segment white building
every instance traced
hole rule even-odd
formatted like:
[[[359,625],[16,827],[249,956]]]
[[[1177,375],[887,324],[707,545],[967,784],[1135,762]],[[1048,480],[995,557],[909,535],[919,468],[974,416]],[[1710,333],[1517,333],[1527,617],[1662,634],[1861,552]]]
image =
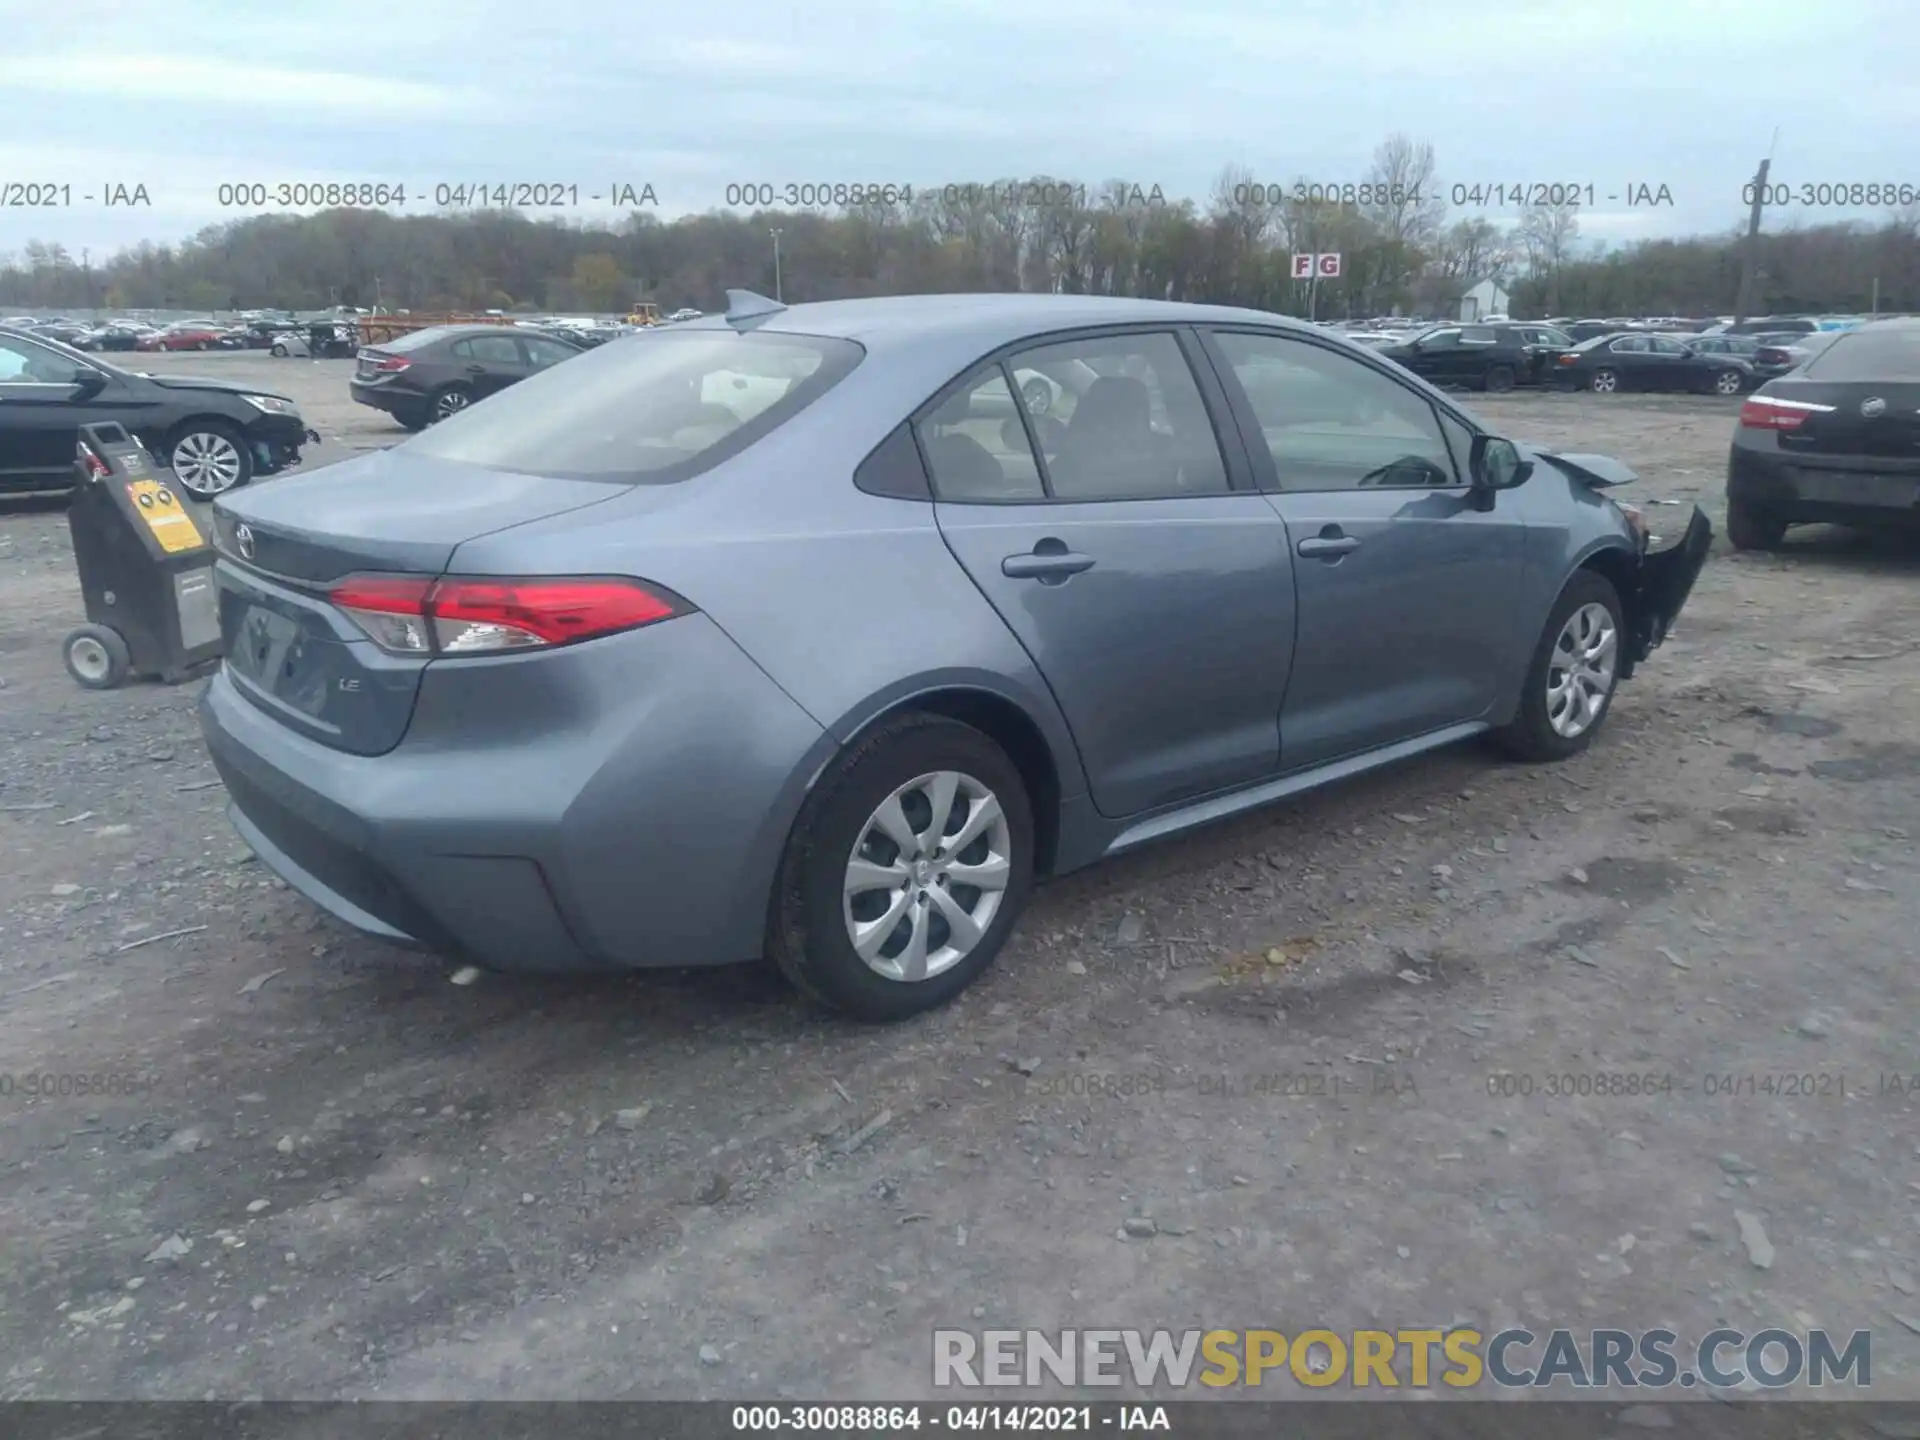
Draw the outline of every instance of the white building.
[[[1496,281],[1489,278],[1481,280],[1463,292],[1459,300],[1458,319],[1463,322],[1473,322],[1492,316],[1504,316],[1509,314],[1509,293]]]

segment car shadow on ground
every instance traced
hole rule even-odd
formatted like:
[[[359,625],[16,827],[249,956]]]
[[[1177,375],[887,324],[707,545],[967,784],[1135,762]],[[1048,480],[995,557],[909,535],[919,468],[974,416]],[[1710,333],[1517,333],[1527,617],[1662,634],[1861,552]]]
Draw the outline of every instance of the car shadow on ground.
[[[1843,569],[1853,575],[1905,576],[1920,573],[1920,527],[1868,530],[1821,524],[1791,528],[1776,555],[1782,559],[1821,569]]]

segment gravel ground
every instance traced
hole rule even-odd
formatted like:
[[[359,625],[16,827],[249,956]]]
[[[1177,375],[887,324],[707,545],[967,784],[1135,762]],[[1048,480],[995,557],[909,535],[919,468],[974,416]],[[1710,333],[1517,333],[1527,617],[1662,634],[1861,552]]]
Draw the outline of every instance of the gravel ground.
[[[1047,885],[994,973],[947,1011],[895,1029],[860,1029],[817,1017],[760,969],[452,986],[445,964],[386,951],[335,926],[261,870],[230,830],[193,721],[194,685],[85,693],[62,672],[57,641],[82,616],[58,506],[0,501],[0,1398],[932,1396],[930,1331],[939,1326],[1576,1326],[1872,1329],[1877,1397],[1920,1396],[1920,1044],[1916,1043],[1914,836],[1920,834],[1920,556],[1832,531],[1807,532],[1780,557],[1714,556],[1673,639],[1623,692],[1602,741],[1565,767],[1519,768],[1469,745]],[[1479,407],[1515,437],[1616,454],[1642,471],[1639,499],[1718,503],[1731,401],[1517,394]],[[218,355],[158,358],[151,367],[271,378],[327,437],[316,464],[402,435],[345,399],[346,364]],[[1549,1076],[1662,1076],[1654,1094],[1548,1096]],[[29,1075],[106,1076],[111,1093],[30,1098]]]

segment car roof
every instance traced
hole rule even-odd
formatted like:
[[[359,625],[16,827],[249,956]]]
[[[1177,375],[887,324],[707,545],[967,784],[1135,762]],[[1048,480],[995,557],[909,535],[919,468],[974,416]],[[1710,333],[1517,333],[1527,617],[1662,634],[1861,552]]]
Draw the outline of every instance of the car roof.
[[[1055,331],[1113,325],[1249,324],[1292,331],[1304,337],[1329,335],[1330,331],[1292,318],[1253,309],[1117,297],[1061,295],[964,293],[851,299],[800,304],[772,314],[756,328],[785,333],[851,339],[874,351],[946,343],[957,353],[981,354]],[[686,333],[729,328],[724,316],[705,316],[680,327]]]

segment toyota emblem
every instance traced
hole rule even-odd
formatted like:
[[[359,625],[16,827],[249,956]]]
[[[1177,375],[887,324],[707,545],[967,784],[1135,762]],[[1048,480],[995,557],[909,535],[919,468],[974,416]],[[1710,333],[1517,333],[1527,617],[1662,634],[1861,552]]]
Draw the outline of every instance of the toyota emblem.
[[[1887,403],[1883,398],[1875,397],[1865,400],[1860,407],[1860,412],[1863,417],[1873,418],[1884,414],[1887,408]]]
[[[255,556],[255,539],[252,531],[246,524],[240,524],[235,531],[235,539],[241,557],[250,560]]]

